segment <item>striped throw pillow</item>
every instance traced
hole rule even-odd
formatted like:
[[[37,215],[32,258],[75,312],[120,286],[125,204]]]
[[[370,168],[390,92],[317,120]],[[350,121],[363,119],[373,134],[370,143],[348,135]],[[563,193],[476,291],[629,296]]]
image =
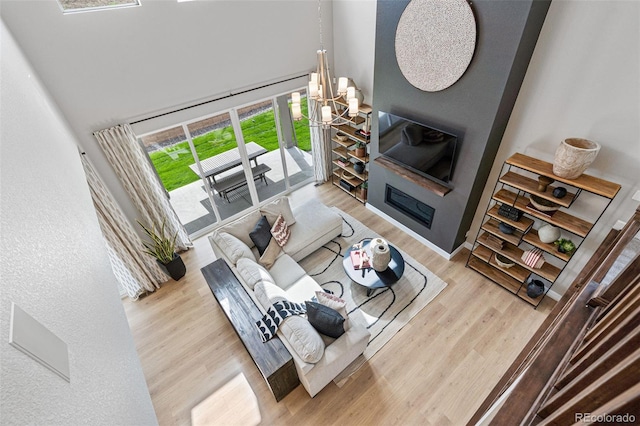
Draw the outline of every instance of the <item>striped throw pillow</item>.
[[[281,213],[277,218],[275,222],[270,231],[273,237],[276,241],[279,246],[282,247],[286,244],[290,236],[290,230],[288,226]]]

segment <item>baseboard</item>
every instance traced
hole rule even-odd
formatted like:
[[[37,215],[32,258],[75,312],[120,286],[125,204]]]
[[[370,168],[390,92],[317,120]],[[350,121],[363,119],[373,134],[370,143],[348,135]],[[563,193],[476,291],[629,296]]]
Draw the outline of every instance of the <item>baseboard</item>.
[[[425,238],[390,216],[374,207],[370,203],[366,203],[366,208],[395,226],[399,228],[430,249],[445,259],[450,260],[463,248],[462,244],[451,253],[449,253],[437,246]]]

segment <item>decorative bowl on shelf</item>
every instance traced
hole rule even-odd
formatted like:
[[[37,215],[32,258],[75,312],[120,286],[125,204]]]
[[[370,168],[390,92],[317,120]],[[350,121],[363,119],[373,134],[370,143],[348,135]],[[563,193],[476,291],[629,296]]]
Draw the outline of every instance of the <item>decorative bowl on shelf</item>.
[[[348,181],[352,181],[352,180],[356,179],[356,176],[353,174],[345,170],[343,170],[342,173],[342,179],[344,179]]]
[[[538,210],[546,212],[557,211],[561,206],[557,204],[537,196],[531,194],[530,200],[531,204]]]
[[[337,133],[335,137],[336,137],[336,139],[342,142],[348,140],[348,136],[345,134],[341,133]]]
[[[502,268],[506,269],[510,268],[515,265],[515,263],[509,259],[499,254],[495,254],[495,260],[498,265]]]
[[[499,231],[505,234],[513,234],[516,228],[513,226],[504,222],[500,222],[499,227]]]

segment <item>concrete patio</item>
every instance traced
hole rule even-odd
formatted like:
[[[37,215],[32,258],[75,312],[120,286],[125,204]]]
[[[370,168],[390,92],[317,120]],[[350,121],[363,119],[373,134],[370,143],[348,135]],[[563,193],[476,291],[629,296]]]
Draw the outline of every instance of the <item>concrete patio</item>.
[[[214,224],[216,219],[203,183],[199,180],[170,192],[170,201],[180,220],[184,224],[188,234],[193,234]],[[262,201],[286,190],[285,178],[280,151],[271,151],[259,157],[259,163],[265,164],[272,169],[266,173],[267,184],[261,181],[255,181],[259,200]],[[313,170],[311,154],[296,147],[283,149],[290,186],[296,185],[313,177]],[[247,185],[229,193],[229,203],[214,192],[213,198],[222,220],[232,216],[252,206],[250,194]],[[240,166],[219,175],[220,177],[237,172]]]

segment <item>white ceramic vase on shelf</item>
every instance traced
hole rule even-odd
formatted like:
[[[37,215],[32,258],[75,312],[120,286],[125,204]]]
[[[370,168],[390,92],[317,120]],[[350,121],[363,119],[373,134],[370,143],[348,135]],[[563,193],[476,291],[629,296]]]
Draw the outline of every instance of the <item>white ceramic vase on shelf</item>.
[[[374,270],[381,272],[386,270],[391,259],[391,254],[388,243],[384,239],[380,238],[375,238],[370,241],[371,261],[371,265]]]
[[[546,243],[551,243],[559,239],[561,234],[560,229],[551,225],[547,224],[539,228],[538,232],[538,236],[541,242]]]
[[[553,166],[553,172],[555,175],[569,179],[574,179],[580,176],[594,161],[601,147],[598,143],[586,139],[578,138],[569,138],[562,141],[556,151]]]

